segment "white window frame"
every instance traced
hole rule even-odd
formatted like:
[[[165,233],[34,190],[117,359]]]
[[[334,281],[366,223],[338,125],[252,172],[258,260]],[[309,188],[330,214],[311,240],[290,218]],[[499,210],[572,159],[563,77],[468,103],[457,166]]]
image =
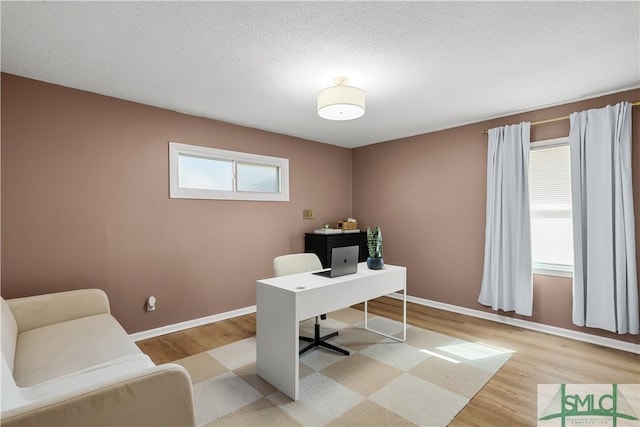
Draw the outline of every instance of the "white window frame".
[[[551,276],[566,277],[573,278],[573,265],[569,266],[561,264],[556,264],[537,262],[533,261],[533,274],[547,275]],[[530,145],[530,152],[539,149],[561,146],[565,146],[569,144],[569,136],[565,137],[543,140],[532,142]]]
[[[170,198],[203,199],[232,200],[259,201],[289,201],[289,160],[285,158],[274,157],[205,147],[173,142],[169,142],[169,166]],[[233,161],[233,191],[186,188],[179,186],[179,155],[219,160]],[[236,190],[236,163],[261,165],[277,167],[279,171],[280,192],[252,192]]]

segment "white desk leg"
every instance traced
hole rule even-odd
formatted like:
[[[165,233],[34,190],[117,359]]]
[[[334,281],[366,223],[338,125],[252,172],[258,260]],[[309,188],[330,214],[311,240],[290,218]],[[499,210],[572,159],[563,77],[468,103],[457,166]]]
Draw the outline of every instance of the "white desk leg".
[[[364,324],[364,329],[378,334],[394,340],[401,342],[405,342],[406,340],[407,321],[406,320],[406,287],[403,292],[403,335],[402,340],[396,337],[368,327],[368,301],[364,301],[364,313],[365,317]]]
[[[364,301],[364,329],[367,330],[368,330],[368,301]]]
[[[258,284],[256,292],[257,303],[256,324],[256,370],[257,374],[294,400],[298,400],[299,382],[299,343],[298,339],[299,329],[299,324],[296,318],[295,301],[293,295],[281,292],[269,287]]]
[[[407,321],[406,316],[407,318],[406,312],[407,314],[406,307],[407,299],[406,286],[403,292],[403,337],[402,342],[406,341]]]

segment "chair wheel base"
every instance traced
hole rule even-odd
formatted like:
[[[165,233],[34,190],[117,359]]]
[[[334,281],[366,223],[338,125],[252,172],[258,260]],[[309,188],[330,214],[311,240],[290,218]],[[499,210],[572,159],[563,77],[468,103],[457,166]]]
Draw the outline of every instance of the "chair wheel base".
[[[313,348],[318,347],[323,347],[337,352],[347,356],[349,355],[349,351],[343,349],[331,344],[325,341],[329,339],[338,335],[337,331],[327,335],[320,337],[320,327],[316,317],[316,322],[314,326],[315,331],[314,338],[300,336],[299,339],[306,342],[310,343],[309,345],[299,351],[299,355],[301,355]]]

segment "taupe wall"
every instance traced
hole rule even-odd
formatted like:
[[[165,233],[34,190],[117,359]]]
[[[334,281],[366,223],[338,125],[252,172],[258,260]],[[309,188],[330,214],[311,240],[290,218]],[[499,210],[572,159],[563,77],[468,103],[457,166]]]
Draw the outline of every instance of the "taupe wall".
[[[479,310],[492,311],[477,303],[483,267],[486,188],[487,136],[480,131],[497,126],[564,116],[574,112],[621,102],[640,100],[640,89],[603,97],[399,140],[353,149],[353,215],[365,224],[382,226],[385,240],[384,259],[389,262],[408,266],[408,293],[413,296]],[[534,316],[522,318],[536,322],[632,342],[640,343],[640,336],[619,335],[593,329],[575,327],[571,321],[571,279],[534,275]],[[636,214],[636,229],[640,229],[640,108],[633,107],[633,158],[634,206]],[[532,127],[531,141],[567,136],[569,131],[569,120]],[[637,248],[640,243],[636,232]]]
[[[2,151],[1,155],[2,263],[2,296],[6,298],[92,286],[104,289],[111,297],[112,311],[130,333],[244,307],[255,305],[255,279],[271,275],[271,259],[276,255],[303,250],[303,233],[323,224],[354,215],[362,226],[380,224],[384,229],[386,262],[408,265],[409,295],[480,310],[491,311],[476,302],[482,274],[486,186],[486,137],[480,130],[500,125],[539,120],[627,100],[640,100],[640,89],[571,104],[351,150],[200,118],[5,74],[2,74]],[[168,141],[173,141],[289,158],[291,171],[291,202],[260,202],[173,200],[168,198]],[[640,337],[613,334],[571,325],[571,280],[535,275],[533,321],[637,343]],[[640,228],[640,107],[633,108],[633,152],[636,228]],[[569,123],[565,121],[532,127],[532,141],[568,135]],[[145,298],[152,293],[158,297],[158,310],[149,314],[143,310]],[[303,208],[316,208],[317,220],[302,221]]]
[[[276,255],[303,250],[303,234],[327,222],[335,222],[351,214],[351,150],[214,121],[9,75],[2,73],[2,296],[7,298],[86,287],[104,288],[111,300],[112,311],[129,333],[255,305],[255,279],[272,276],[271,259]],[[170,141],[290,158],[290,202],[252,202],[168,199],[168,145]],[[143,310],[145,299],[152,293],[158,298],[158,309],[150,314]],[[315,208],[317,220],[302,220],[302,209]]]

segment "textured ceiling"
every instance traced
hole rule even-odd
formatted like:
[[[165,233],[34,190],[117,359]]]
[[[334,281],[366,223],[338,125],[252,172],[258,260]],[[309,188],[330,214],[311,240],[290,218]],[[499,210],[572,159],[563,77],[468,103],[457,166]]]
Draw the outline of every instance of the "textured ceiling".
[[[166,2],[1,2],[1,68],[5,72],[205,117],[346,147],[354,147],[423,133],[640,86],[640,2]],[[322,88],[332,85],[334,77],[343,75],[366,92],[367,112],[361,119],[341,122],[325,121],[316,115],[316,95]]]

